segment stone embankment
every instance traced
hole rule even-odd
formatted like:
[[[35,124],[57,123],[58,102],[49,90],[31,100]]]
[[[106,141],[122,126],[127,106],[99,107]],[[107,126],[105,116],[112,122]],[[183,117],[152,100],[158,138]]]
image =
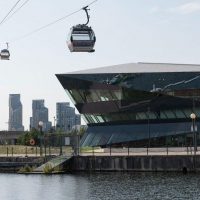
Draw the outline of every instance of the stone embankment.
[[[153,172],[185,172],[183,173],[189,172],[200,171],[200,155],[152,155],[144,156],[146,155],[138,156],[98,156],[92,155],[94,156],[76,156],[70,157],[63,162],[58,166],[62,171],[67,172],[81,172],[79,171],[88,172],[102,172],[121,171],[128,172],[126,171],[139,172],[148,172],[146,171]],[[40,157],[0,157],[0,172],[17,172],[21,168],[27,165],[31,167],[37,167],[41,165],[52,158],[48,157],[49,158]]]
[[[25,166],[36,167],[40,165],[45,162],[47,158],[41,157],[0,157],[0,173],[9,172],[18,172],[19,170],[20,169]]]
[[[84,171],[88,172],[97,171],[138,171],[145,171],[156,172],[160,171],[162,172],[177,171],[184,172],[200,171],[200,155],[170,155],[166,156],[156,155],[154,156],[77,156],[73,157],[67,162],[65,166],[66,170],[75,171]]]

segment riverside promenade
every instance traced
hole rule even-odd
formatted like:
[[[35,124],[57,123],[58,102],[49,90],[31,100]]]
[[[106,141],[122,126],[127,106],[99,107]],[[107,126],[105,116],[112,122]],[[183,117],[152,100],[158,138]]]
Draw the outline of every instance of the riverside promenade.
[[[200,155],[200,147],[198,147],[196,152],[195,152],[193,147],[164,147],[160,148],[113,148],[95,149],[87,151],[80,151],[80,154],[78,155],[85,156],[93,156],[91,155],[98,156],[149,156],[158,155],[162,156],[171,155],[195,155],[193,154],[196,153],[196,155]]]
[[[96,148],[88,150],[80,149],[78,155],[85,156],[114,156],[127,156],[152,155],[164,155],[162,156],[169,155],[194,155],[194,148],[192,147],[172,147],[166,148],[168,147],[156,148],[115,148],[111,147],[113,148]],[[15,151],[14,147],[12,151],[11,152],[11,147],[7,153],[5,149],[5,151],[0,153],[0,157],[40,157],[39,147],[37,151],[25,151],[15,152]],[[49,156],[56,156],[60,155],[60,148],[57,148],[55,152],[51,150],[51,153],[47,148],[46,155]],[[67,150],[62,150],[62,154],[65,155],[75,155],[71,148]],[[200,147],[198,147],[196,153],[196,155],[200,155]],[[43,150],[42,156],[44,157],[45,156],[44,147]]]
[[[142,148],[120,148],[122,149],[117,148],[95,149],[91,151],[86,152],[82,152],[78,155],[75,155],[62,164],[61,168],[67,172],[110,172],[115,171],[128,172],[126,171],[133,172],[181,172],[185,173],[190,172],[200,172],[200,151],[199,147],[195,153],[193,148],[182,147],[180,148],[148,148],[150,149]]]
[[[63,156],[69,156],[66,160],[59,165],[60,170],[64,172],[76,172],[81,171],[85,172],[122,171],[144,171],[159,172],[157,171],[166,172],[172,171],[187,172],[200,172],[200,149],[199,147],[195,153],[193,148],[182,147],[170,148],[105,148],[103,149],[99,148],[95,148],[85,151],[81,151],[78,155],[71,152],[63,152]],[[52,159],[58,157],[59,160],[59,154],[49,155],[42,154],[42,156],[33,154],[17,154],[13,155],[1,154],[0,157],[0,172],[14,172],[18,170],[22,167],[26,165],[33,166],[39,166]]]
[[[148,155],[143,152],[132,152],[128,154],[124,152],[118,153],[114,152],[112,153],[94,153],[93,155],[85,154],[81,154],[80,156],[76,156],[72,157],[71,161],[68,162],[67,169],[72,171],[97,172],[109,171],[134,172],[181,172],[185,173],[190,172],[200,172],[200,153],[194,154],[185,154],[185,152],[171,152],[167,154],[164,152],[149,152]]]

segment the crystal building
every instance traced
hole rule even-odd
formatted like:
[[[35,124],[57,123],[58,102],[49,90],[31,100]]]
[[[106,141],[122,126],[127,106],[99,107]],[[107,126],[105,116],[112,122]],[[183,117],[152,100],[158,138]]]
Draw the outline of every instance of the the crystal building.
[[[132,144],[146,144],[149,142],[153,145],[163,145],[175,143],[183,146],[186,142],[191,143],[192,141],[191,127],[192,121],[190,117],[191,113],[196,113],[195,130],[198,130],[200,113],[200,65],[145,63],[132,63],[113,66],[85,70],[63,74],[58,74],[57,77],[77,108],[84,118],[88,126],[87,132],[82,138],[81,142],[83,146],[100,146]]]

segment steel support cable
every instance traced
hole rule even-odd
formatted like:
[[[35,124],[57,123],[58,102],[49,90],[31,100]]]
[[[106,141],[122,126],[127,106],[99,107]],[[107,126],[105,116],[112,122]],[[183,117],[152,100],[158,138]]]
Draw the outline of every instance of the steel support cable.
[[[0,25],[4,23],[6,19],[9,15],[15,8],[21,0],[18,0],[10,10],[6,15],[0,22]]]
[[[94,3],[98,1],[99,0],[94,0],[94,1],[90,3],[86,6],[82,7],[85,8],[83,7],[88,7]]]
[[[23,7],[31,0],[26,0],[21,6],[14,11],[11,15],[7,17],[8,18],[3,21],[6,22],[8,20],[14,15]]]
[[[23,39],[30,36],[30,35],[34,35],[33,34],[38,32],[44,29],[57,23],[77,13],[81,11],[85,6],[73,12],[58,19],[49,23],[34,30],[16,39],[10,42],[12,42],[12,43]],[[96,0],[87,5],[88,6],[89,6],[98,1],[99,0]]]

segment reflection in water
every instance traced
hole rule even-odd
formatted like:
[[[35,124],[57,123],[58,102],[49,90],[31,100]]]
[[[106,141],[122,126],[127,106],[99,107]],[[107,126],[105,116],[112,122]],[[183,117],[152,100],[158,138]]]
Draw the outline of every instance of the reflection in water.
[[[185,175],[173,173],[100,173],[94,174],[84,174],[62,175],[26,175],[4,174],[0,174],[0,179],[1,183],[0,190],[0,200],[40,200],[42,199],[55,200],[107,200],[111,199],[116,200],[126,200],[139,199],[146,200],[185,199],[200,199],[200,174],[191,174]]]

